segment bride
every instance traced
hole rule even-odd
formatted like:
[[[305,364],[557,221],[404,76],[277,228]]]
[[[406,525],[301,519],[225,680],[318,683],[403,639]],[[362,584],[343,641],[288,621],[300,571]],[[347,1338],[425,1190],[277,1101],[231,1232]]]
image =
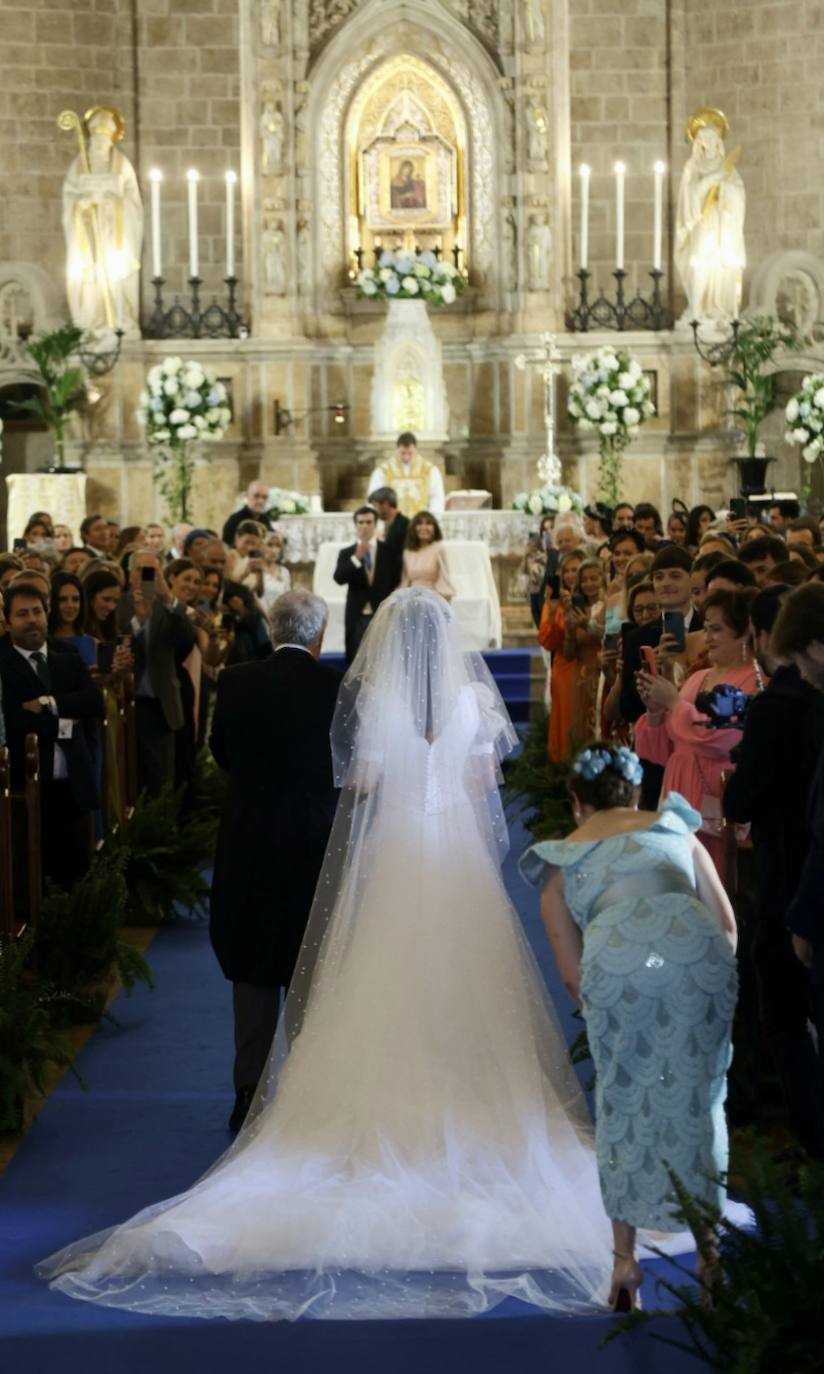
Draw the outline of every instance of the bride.
[[[270,1061],[245,1127],[232,1146],[192,1188],[105,1232],[74,1243],[38,1266],[54,1287],[76,1298],[148,1313],[258,1319],[460,1316],[482,1312],[511,1295],[550,1311],[584,1311],[605,1303],[612,1241],[602,1211],[586,1108],[524,934],[502,883],[499,856],[506,847],[506,827],[497,788],[499,762],[516,742],[511,722],[481,656],[462,653],[452,610],[429,590],[399,590],[380,607],[343,684],[331,733],[341,800],[298,964]]]

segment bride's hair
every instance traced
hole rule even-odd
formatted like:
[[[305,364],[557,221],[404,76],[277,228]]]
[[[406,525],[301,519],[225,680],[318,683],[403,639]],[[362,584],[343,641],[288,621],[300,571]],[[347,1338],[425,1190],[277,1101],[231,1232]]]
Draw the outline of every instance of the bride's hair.
[[[626,748],[603,740],[594,740],[578,753],[573,760],[568,786],[571,794],[582,804],[598,810],[631,806],[640,780],[640,765],[636,755]]]

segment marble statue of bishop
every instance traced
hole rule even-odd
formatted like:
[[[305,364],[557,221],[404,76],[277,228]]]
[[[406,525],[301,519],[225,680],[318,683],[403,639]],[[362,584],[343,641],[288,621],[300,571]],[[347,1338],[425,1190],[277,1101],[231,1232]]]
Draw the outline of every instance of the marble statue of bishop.
[[[389,486],[397,492],[399,511],[409,518],[424,508],[435,514],[444,512],[445,498],[443,477],[436,465],[421,457],[418,451],[415,436],[408,432],[399,435],[394,456],[376,467],[372,472],[367,490],[369,494],[383,487]]]
[[[693,148],[682,174],[678,196],[674,258],[688,301],[683,323],[689,324],[693,320],[721,323],[737,318],[740,306],[742,277],[746,259],[743,228],[746,204],[744,184],[735,167],[739,150],[727,156],[723,140],[729,126],[722,111],[704,107],[689,118],[687,130]]]

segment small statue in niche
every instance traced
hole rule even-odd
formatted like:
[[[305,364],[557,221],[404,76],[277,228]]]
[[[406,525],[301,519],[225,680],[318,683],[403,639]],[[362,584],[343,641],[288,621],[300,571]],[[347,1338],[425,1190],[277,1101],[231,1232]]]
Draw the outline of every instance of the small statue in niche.
[[[547,291],[550,286],[551,231],[545,214],[541,212],[532,212],[529,218],[529,227],[527,235],[528,279],[530,291]]]
[[[746,206],[744,183],[735,166],[740,149],[726,155],[724,141],[729,124],[721,110],[704,107],[690,117],[686,128],[693,149],[683,171],[678,194],[674,258],[688,301],[682,324],[692,320],[724,322],[737,318],[740,306],[742,277],[746,256],[743,230]]]
[[[282,39],[281,30],[282,17],[281,10],[281,0],[260,0],[260,19],[261,41],[264,47],[276,49],[280,48]]]
[[[531,44],[543,43],[546,33],[543,7],[543,0],[524,0],[524,13],[527,38]]]
[[[304,292],[308,291],[309,281],[310,253],[309,220],[302,219],[298,222],[297,231],[297,278],[299,291]]]
[[[538,165],[545,165],[547,160],[548,138],[548,121],[545,111],[541,106],[532,102],[528,105],[526,113],[528,150],[528,159],[530,163]]]
[[[284,295],[286,291],[286,266],[285,262],[286,238],[282,221],[275,219],[265,222],[262,242],[263,252],[263,271],[265,292],[276,295]]]
[[[261,171],[266,174],[276,173],[282,168],[285,133],[285,120],[281,111],[272,100],[267,100],[264,105],[260,120],[261,140]]]
[[[517,289],[518,265],[518,238],[517,221],[511,208],[504,213],[502,235],[503,239],[501,259],[503,268],[503,276],[504,286],[507,291],[513,291]]]

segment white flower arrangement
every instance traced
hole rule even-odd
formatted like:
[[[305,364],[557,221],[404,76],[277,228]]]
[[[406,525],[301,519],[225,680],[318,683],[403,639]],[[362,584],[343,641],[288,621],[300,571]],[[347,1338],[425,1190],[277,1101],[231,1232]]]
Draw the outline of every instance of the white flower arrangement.
[[[147,375],[146,386],[139,397],[138,422],[146,429],[147,441],[153,447],[177,447],[193,440],[222,440],[231,419],[231,412],[227,404],[226,388],[211,371],[195,361],[185,361],[177,356],[171,356],[151,368]]]
[[[567,410],[570,419],[583,431],[591,431],[597,433],[601,458],[599,493],[608,503],[615,504],[619,498],[620,453],[637,435],[642,424],[655,415],[655,407],[650,398],[650,381],[644,375],[639,363],[625,350],[604,346],[592,354],[572,359],[575,378],[569,391]]]
[[[546,484],[530,492],[523,492],[516,495],[511,505],[514,510],[538,516],[545,514],[559,514],[571,511],[581,515],[584,507],[584,500],[581,494],[571,488],[558,484]]]
[[[425,251],[418,255],[402,250],[384,250],[376,266],[361,269],[356,278],[358,297],[379,300],[406,299],[421,299],[437,306],[452,304],[465,288],[465,280],[453,266],[438,259],[432,251]]]
[[[809,374],[803,380],[801,389],[788,402],[785,408],[785,417],[788,427],[783,438],[789,444],[801,447],[802,456],[805,462],[812,464],[824,454],[824,374]]]
[[[307,514],[309,510],[309,498],[301,493],[272,486],[269,491],[267,511],[270,517],[277,519],[280,515]]]

